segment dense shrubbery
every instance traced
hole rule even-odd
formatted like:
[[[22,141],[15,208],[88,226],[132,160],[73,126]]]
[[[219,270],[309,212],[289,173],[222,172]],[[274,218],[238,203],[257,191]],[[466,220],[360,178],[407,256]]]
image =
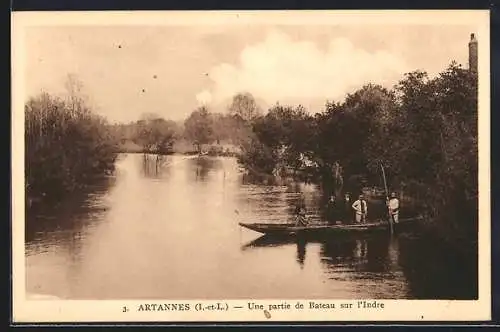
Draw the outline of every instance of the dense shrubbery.
[[[358,191],[363,184],[381,184],[380,164],[385,165],[390,188],[404,193],[419,202],[421,211],[436,219],[441,220],[440,225],[447,231],[461,237],[476,236],[478,179],[477,166],[477,80],[474,74],[453,63],[435,79],[429,79],[425,72],[418,71],[409,73],[391,90],[369,84],[347,96],[343,103],[328,102],[323,111],[310,117],[302,108],[275,106],[264,116],[258,117],[252,121],[253,132],[248,143],[243,146],[243,156],[239,158],[240,163],[248,169],[268,174],[283,174],[280,170],[285,169],[291,174],[298,174],[322,184],[325,189],[338,194],[341,190]]]
[[[66,101],[43,92],[39,97],[32,98],[25,104],[25,166],[26,188],[28,203],[43,197],[59,199],[63,195],[85,186],[97,177],[113,171],[116,154],[116,147],[104,119],[94,114],[90,110],[80,98],[74,97]]]

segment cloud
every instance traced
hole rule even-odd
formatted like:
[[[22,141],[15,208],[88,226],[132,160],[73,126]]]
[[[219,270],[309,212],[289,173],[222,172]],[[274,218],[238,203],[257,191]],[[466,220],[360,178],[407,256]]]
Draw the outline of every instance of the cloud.
[[[212,94],[207,90],[203,90],[203,91],[199,93],[196,95],[196,99],[198,103],[198,107],[199,106],[209,105],[211,103],[212,99]]]
[[[203,100],[208,102],[219,103],[230,98],[236,93],[245,91],[251,93],[257,98],[263,99],[267,104],[294,102],[299,102],[308,105],[314,100],[320,101],[322,106],[327,99],[341,100],[349,93],[369,82],[390,87],[399,80],[404,72],[408,71],[408,66],[402,58],[388,51],[380,50],[376,52],[368,52],[359,47],[355,47],[348,39],[338,38],[330,40],[326,48],[321,50],[315,43],[308,41],[295,41],[286,34],[273,29],[264,41],[244,47],[240,55],[238,64],[222,63],[210,69],[209,76],[213,82],[213,87],[197,95],[197,100],[209,96]]]

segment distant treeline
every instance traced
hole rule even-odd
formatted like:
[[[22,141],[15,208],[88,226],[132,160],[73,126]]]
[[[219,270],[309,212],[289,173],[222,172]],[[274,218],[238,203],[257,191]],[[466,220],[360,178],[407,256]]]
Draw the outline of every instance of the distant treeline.
[[[166,120],[155,114],[144,114],[141,119],[127,124],[115,124],[109,127],[114,137],[119,143],[120,152],[134,152],[164,154],[179,153],[195,153],[206,152],[216,155],[234,154],[236,148],[249,131],[248,123],[242,120],[239,116],[231,114],[210,113],[206,107],[201,107],[191,113],[185,121],[180,123],[170,120]]]
[[[239,93],[233,97],[226,113],[212,113],[206,106],[202,106],[193,111],[183,122],[177,122],[165,119],[154,113],[144,113],[139,120],[126,124],[116,124],[111,126],[111,130],[115,139],[120,143],[119,148],[124,152],[138,152],[164,154],[175,153],[197,153],[206,152],[213,155],[234,155],[239,146],[247,139],[251,130],[251,124],[249,120],[262,113],[253,96],[248,93]],[[192,148],[185,148],[186,141],[190,144]],[[182,148],[176,147],[183,144]]]

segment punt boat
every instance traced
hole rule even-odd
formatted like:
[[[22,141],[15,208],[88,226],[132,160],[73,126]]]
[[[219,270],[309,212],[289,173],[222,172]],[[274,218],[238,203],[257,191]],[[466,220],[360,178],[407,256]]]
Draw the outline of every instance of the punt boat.
[[[239,226],[270,236],[281,236],[310,235],[315,236],[352,233],[367,233],[385,231],[391,231],[391,224],[388,220],[380,219],[379,220],[369,221],[364,223],[338,224],[334,225],[324,224],[312,224],[305,226],[299,226],[294,223],[246,223],[240,222]],[[399,222],[393,226],[393,230],[400,230],[414,225],[424,217],[418,215],[417,217],[407,218],[400,218]]]

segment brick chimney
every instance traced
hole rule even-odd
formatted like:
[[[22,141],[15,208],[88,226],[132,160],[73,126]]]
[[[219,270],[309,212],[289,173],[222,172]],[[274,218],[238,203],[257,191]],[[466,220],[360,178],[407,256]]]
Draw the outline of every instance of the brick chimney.
[[[471,33],[470,38],[469,45],[468,43],[469,49],[469,70],[472,72],[477,73],[478,65],[478,51],[477,40],[474,33]]]

